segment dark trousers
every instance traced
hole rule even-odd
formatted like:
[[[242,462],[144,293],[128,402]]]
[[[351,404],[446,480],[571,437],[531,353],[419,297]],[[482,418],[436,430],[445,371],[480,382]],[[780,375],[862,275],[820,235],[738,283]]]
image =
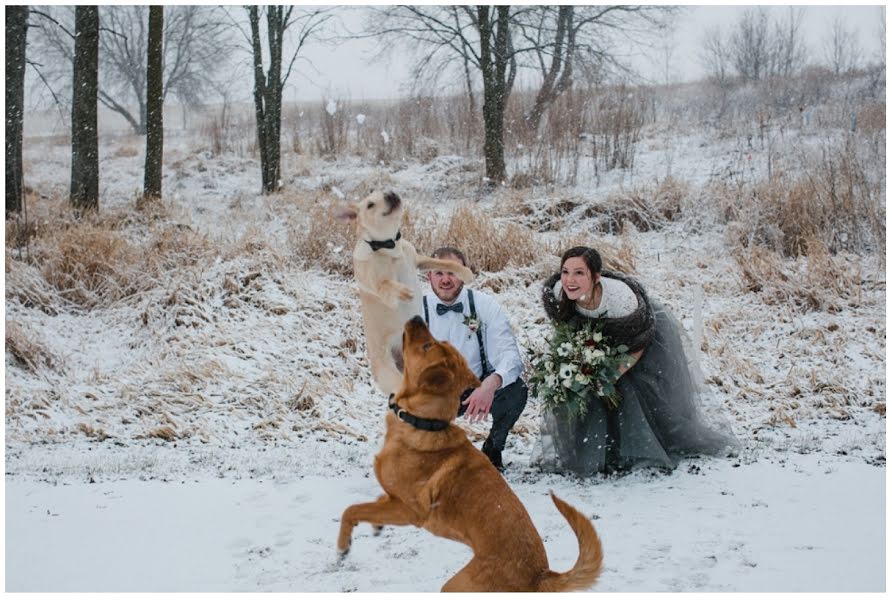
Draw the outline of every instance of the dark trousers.
[[[492,425],[489,436],[494,449],[500,451],[504,449],[507,436],[513,426],[519,418],[527,402],[528,396],[528,389],[524,380],[519,377],[516,381],[496,391],[494,397],[490,412],[492,419]],[[468,407],[464,404],[460,404],[457,416],[462,416]],[[462,402],[467,397],[463,395]],[[469,395],[471,390],[465,393]]]

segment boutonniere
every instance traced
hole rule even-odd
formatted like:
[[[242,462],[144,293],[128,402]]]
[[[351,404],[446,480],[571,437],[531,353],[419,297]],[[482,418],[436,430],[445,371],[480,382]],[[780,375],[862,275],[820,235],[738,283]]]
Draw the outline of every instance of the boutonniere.
[[[480,322],[476,317],[469,315],[464,317],[463,323],[471,332],[476,333],[480,326]]]

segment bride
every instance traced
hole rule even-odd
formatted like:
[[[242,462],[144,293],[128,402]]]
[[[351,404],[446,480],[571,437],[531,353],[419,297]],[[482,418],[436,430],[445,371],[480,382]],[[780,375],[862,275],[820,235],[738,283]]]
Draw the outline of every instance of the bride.
[[[544,409],[540,440],[534,451],[532,463],[545,471],[570,472],[580,475],[620,472],[644,466],[674,469],[680,459],[687,456],[731,454],[739,445],[732,434],[713,429],[704,422],[698,408],[700,392],[684,349],[680,324],[662,305],[650,299],[637,281],[619,273],[603,271],[601,257],[595,249],[579,246],[566,251],[561,260],[561,270],[546,281],[543,291],[544,308],[552,322],[564,322],[580,329],[590,319],[602,319],[604,334],[613,346],[625,345],[632,360],[621,372],[616,387],[621,396],[619,407],[611,408],[592,392],[585,416],[577,416],[565,405],[558,404]]]

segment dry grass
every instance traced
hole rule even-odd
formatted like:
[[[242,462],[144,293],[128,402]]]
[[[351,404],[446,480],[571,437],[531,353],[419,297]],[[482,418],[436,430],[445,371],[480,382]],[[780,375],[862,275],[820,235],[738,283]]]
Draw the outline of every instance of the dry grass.
[[[455,209],[446,225],[438,230],[439,246],[454,246],[465,252],[470,267],[475,271],[496,272],[511,266],[521,267],[535,263],[541,254],[541,248],[536,242],[532,231],[520,225],[494,221],[482,212],[463,204]]]
[[[134,157],[139,156],[140,152],[139,146],[133,145],[123,145],[119,147],[113,152],[111,154],[111,158],[130,158]]]
[[[7,248],[6,257],[6,264],[5,283],[7,300],[14,299],[26,307],[36,308],[49,315],[56,315],[65,304],[57,290],[47,282],[37,266],[12,257],[10,252]]]
[[[146,257],[152,272],[159,273],[202,264],[210,264],[220,252],[205,235],[197,233],[186,226],[178,225],[170,226],[156,229],[148,240],[146,247]]]
[[[90,223],[80,223],[60,232],[54,244],[43,246],[39,261],[41,273],[48,283],[55,288],[64,299],[83,308],[92,308],[109,305],[147,287],[143,252],[118,232],[106,230]]]
[[[744,287],[748,291],[760,294],[761,298],[768,304],[788,304],[811,310],[839,312],[845,304],[851,307],[859,306],[862,292],[863,273],[857,263],[846,259],[845,255],[832,255],[821,240],[812,238],[807,241],[807,249],[798,260],[784,259],[775,252],[758,245],[745,246],[739,245],[732,252],[740,268]]]
[[[604,202],[589,206],[581,217],[585,219],[596,219],[596,230],[605,233],[614,234],[622,231],[628,222],[640,231],[649,231],[662,229],[669,223],[682,218],[686,198],[689,194],[689,185],[667,176],[652,189],[640,188],[627,193],[610,195]]]
[[[34,339],[34,334],[16,322],[6,320],[5,329],[6,351],[20,364],[33,373],[37,373],[43,368],[48,368],[52,370],[61,370],[61,361],[49,351],[41,341]]]
[[[724,218],[737,224],[732,228],[733,244],[745,247],[756,245],[767,248],[784,257],[805,256],[817,239],[832,254],[843,252],[885,254],[885,233],[884,178],[869,177],[870,167],[867,160],[860,156],[850,138],[839,144],[823,146],[821,158],[808,160],[802,175],[778,174],[764,182],[740,188],[727,188],[718,194],[719,201],[724,204]]]
[[[336,206],[325,195],[319,195],[305,197],[298,197],[293,200],[298,205],[298,213],[288,220],[288,245],[294,258],[302,264],[309,266],[315,265],[325,271],[349,277],[353,274],[352,254],[355,243],[355,235],[353,226],[337,219],[334,213]]]
[[[885,131],[886,127],[886,119],[885,104],[873,103],[875,104],[867,104],[858,111],[856,123],[859,129],[866,132],[870,132]]]

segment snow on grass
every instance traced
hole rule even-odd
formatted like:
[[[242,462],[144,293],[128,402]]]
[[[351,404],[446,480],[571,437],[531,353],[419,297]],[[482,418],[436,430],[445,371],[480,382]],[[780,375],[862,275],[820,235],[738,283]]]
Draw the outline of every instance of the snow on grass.
[[[167,137],[163,204],[135,211],[142,166],[140,140],[127,136],[105,138],[101,154],[102,208],[109,230],[135,247],[143,284],[124,297],[90,308],[69,303],[8,245],[6,287],[6,445],[7,591],[434,591],[471,556],[466,548],[415,529],[388,529],[379,539],[359,527],[351,556],[337,563],[333,546],[340,512],[350,503],[369,500],[379,493],[370,469],[382,434],[385,400],[370,380],[348,242],[304,244],[314,222],[309,217],[384,185],[400,193],[420,227],[444,225],[459,207],[470,207],[495,227],[529,226],[542,254],[528,264],[479,274],[477,282],[504,303],[523,350],[538,348],[548,327],[539,299],[539,282],[559,267],[557,258],[570,239],[594,244],[630,265],[652,295],[670,307],[691,335],[700,332],[698,353],[711,418],[731,427],[744,446],[736,458],[686,461],[671,475],[642,472],[621,478],[581,480],[536,472],[527,467],[538,430],[538,404],[532,399],[507,444],[508,480],[533,515],[555,569],[570,568],[577,550],[568,527],[546,497],[550,488],[594,518],[605,544],[606,566],[598,591],[881,591],[885,589],[885,268],[871,255],[846,258],[861,274],[857,287],[830,310],[810,310],[749,289],[715,206],[709,205],[708,185],[715,177],[763,178],[764,153],[746,159],[739,139],[701,132],[680,136],[654,128],[639,149],[634,172],[592,173],[582,169],[575,185],[482,192],[479,161],[455,155],[375,164],[356,156],[328,160],[285,154],[285,192],[261,196],[257,158],[240,153],[215,155],[190,136]],[[598,228],[610,197],[651,196],[670,175],[682,191],[682,219],[608,234]],[[68,146],[46,139],[25,143],[32,215],[51,215],[67,185]],[[488,426],[463,424],[478,445]],[[804,259],[785,259],[785,269],[810,269]]]

